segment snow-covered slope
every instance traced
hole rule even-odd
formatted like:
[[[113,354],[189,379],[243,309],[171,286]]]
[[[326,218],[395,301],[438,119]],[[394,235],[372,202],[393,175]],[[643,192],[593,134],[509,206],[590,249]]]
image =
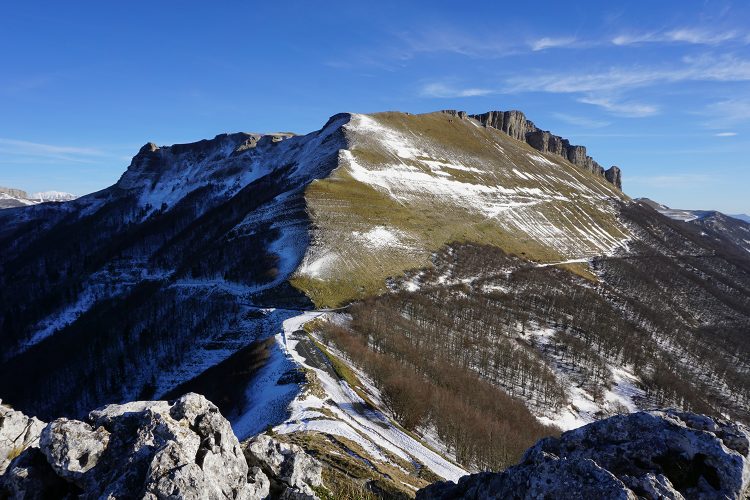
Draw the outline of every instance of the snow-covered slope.
[[[342,447],[354,458],[368,464],[375,474],[385,478],[390,474],[400,473],[404,482],[392,481],[398,489],[414,490],[426,484],[424,467],[440,478],[457,481],[467,471],[427,445],[428,438],[421,438],[402,429],[382,408],[378,391],[372,384],[361,383],[364,377],[358,372],[360,384],[353,388],[347,380],[342,379],[332,364],[333,353],[324,350],[314,337],[304,330],[305,324],[318,320],[336,320],[334,314],[321,312],[307,312],[286,319],[278,334],[270,362],[248,388],[251,404],[231,422],[240,440],[273,427],[273,433],[291,438],[312,433],[319,435],[331,444]],[[290,371],[297,369],[307,374],[308,385],[300,391],[293,385],[279,383]],[[345,359],[335,358],[339,363],[345,363]]]
[[[59,191],[45,191],[43,192],[38,192],[34,193],[29,197],[33,200],[37,200],[40,202],[45,202],[54,201],[59,202],[75,200],[77,196],[70,193],[63,192]]]
[[[373,115],[354,115],[344,128],[349,148],[339,153],[339,166],[330,176],[312,183],[305,194],[314,224],[313,241],[293,282],[321,305],[332,305],[383,290],[385,278],[402,274],[406,269],[428,265],[431,254],[452,240],[492,243],[512,253],[545,262],[584,258],[609,253],[624,247],[629,236],[627,228],[618,221],[615,203],[626,198],[623,193],[600,177],[579,168],[556,155],[540,153],[524,143],[470,118],[460,119],[445,113],[414,115],[399,113],[381,113]]]

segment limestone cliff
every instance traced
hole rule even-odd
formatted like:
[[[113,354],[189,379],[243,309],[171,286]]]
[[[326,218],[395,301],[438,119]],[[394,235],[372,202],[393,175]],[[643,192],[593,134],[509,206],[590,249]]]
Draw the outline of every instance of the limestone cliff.
[[[465,111],[446,110],[445,112],[463,119],[467,118],[473,118],[485,126],[500,130],[515,139],[525,142],[535,149],[560,156],[577,166],[585,170],[604,177],[609,182],[621,189],[621,172],[618,167],[613,166],[606,170],[591,157],[587,155],[586,146],[571,145],[569,140],[537,127],[533,122],[527,119],[523,112],[515,110],[507,111],[490,111],[481,114],[469,115]]]

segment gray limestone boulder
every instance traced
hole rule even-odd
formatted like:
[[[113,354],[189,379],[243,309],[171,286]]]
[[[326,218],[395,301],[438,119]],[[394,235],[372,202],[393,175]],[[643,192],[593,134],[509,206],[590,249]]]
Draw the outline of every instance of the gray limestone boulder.
[[[108,446],[110,433],[102,427],[94,428],[89,424],[75,420],[60,418],[47,425],[42,432],[40,440],[40,446],[50,465],[58,476],[80,487],[84,487],[86,483],[85,479],[86,473],[96,466],[101,456]]]
[[[239,443],[228,422],[214,405],[202,396],[190,393],[173,402],[159,401],[134,402],[122,405],[110,405],[90,413],[87,422],[59,419],[47,425],[41,433],[40,449],[28,448],[11,462],[7,473],[0,478],[1,493],[14,498],[62,497],[68,494],[85,498],[124,498],[245,499],[258,499],[267,497],[266,480],[254,473],[252,485],[248,483],[248,467]]]
[[[0,404],[0,475],[4,473],[12,459],[21,454],[26,448],[39,446],[39,441],[42,430],[46,424],[34,417],[29,417],[19,411],[14,410],[7,406]]]
[[[417,493],[417,499],[480,499],[489,498],[529,499],[544,498],[701,499],[716,498],[741,500],[750,496],[750,429],[740,424],[685,412],[666,410],[614,416],[562,434],[559,438],[545,438],[527,451],[520,463],[501,473],[482,473],[462,477],[458,483],[442,482],[428,486]]]
[[[300,499],[308,499],[317,498],[312,487],[322,486],[322,466],[317,460],[307,454],[298,446],[281,442],[263,433],[249,441],[246,447],[246,456],[250,465],[261,469],[273,482],[271,489],[280,494],[281,498]]]

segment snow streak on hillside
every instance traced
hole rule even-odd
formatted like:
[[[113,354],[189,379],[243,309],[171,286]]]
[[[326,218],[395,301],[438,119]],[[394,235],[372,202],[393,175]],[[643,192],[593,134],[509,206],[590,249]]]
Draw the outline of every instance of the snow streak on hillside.
[[[509,145],[496,142],[492,145],[497,159],[489,164],[481,157],[456,151],[449,151],[425,137],[397,130],[379,122],[377,117],[355,114],[345,128],[353,133],[364,147],[380,148],[391,161],[374,166],[358,161],[355,154],[347,150],[341,152],[342,160],[356,180],[376,187],[403,204],[422,202],[426,198],[435,199],[438,204],[450,205],[477,212],[507,231],[520,232],[557,250],[566,257],[580,256],[582,247],[592,254],[608,253],[623,245],[622,232],[604,227],[590,216],[575,223],[576,233],[570,234],[565,224],[551,219],[544,213],[550,209],[559,213],[562,220],[571,217],[568,205],[589,202],[607,205],[606,201],[613,198],[612,188],[603,184],[581,182],[582,175],[537,152],[523,148],[521,143]],[[505,152],[513,145],[520,151]],[[609,207],[608,213],[614,216],[614,208]],[[366,144],[374,138],[375,145]],[[540,167],[546,172],[534,172]],[[560,189],[561,185],[571,189]]]
[[[274,424],[274,431],[281,434],[304,432],[316,432],[340,437],[355,443],[367,453],[366,460],[377,460],[395,467],[400,467],[390,457],[396,457],[419,468],[424,466],[445,479],[456,480],[467,472],[404,431],[379,409],[371,407],[347,382],[339,378],[326,357],[302,328],[304,324],[326,314],[319,312],[307,312],[283,321],[283,331],[276,336],[279,352],[273,354],[272,360],[247,389],[253,402],[246,412],[232,423],[235,432],[242,438],[261,431]],[[314,373],[316,388],[309,387],[295,395],[290,385],[278,384],[279,379],[294,365]],[[357,387],[362,391],[375,391],[374,387]],[[371,400],[379,400],[376,394],[371,394]]]
[[[397,113],[354,115],[344,127],[348,147],[339,152],[339,166],[328,178],[312,183],[305,196],[314,222],[312,243],[297,273],[302,279],[335,281],[341,298],[311,285],[313,299],[320,304],[332,305],[368,292],[382,291],[385,279],[428,264],[432,253],[451,241],[485,242],[541,262],[554,262],[609,254],[625,246],[630,234],[618,219],[615,204],[625,196],[608,182],[553,155],[546,155],[496,130],[484,127],[470,119],[461,120],[439,113],[418,116]]]

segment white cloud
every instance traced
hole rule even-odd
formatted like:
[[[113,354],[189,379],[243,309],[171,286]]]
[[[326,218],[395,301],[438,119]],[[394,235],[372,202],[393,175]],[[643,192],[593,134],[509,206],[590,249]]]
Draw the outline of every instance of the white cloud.
[[[513,77],[506,80],[508,92],[537,91],[556,93],[565,93],[610,91],[637,88],[657,84],[691,81],[750,81],[750,61],[728,54],[720,56],[705,55],[700,57],[683,58],[680,66],[666,67],[612,67],[604,71],[580,73],[565,72],[561,73],[545,73],[527,76]]]
[[[0,154],[16,157],[25,157],[50,159],[80,163],[92,163],[95,158],[106,156],[106,153],[96,148],[72,146],[53,145],[13,139],[5,138],[0,138]]]
[[[719,137],[731,137],[739,135],[735,132],[721,132],[719,133],[714,134],[714,136]]]
[[[736,31],[711,31],[703,28],[689,27],[684,27],[667,31],[658,31],[635,33],[626,33],[615,36],[611,41],[614,45],[623,46],[650,43],[682,43],[700,45],[717,45],[727,42],[736,41],[742,43],[748,43],[750,37]]]
[[[741,123],[750,122],[750,98],[734,98],[717,102],[707,106],[704,110],[698,113],[708,117],[704,125],[709,128],[716,129],[724,129],[730,126],[736,125]],[[725,134],[732,134],[732,132],[725,132]]]
[[[573,37],[562,37],[558,38],[544,37],[531,41],[529,45],[532,51],[539,51],[551,48],[558,48],[571,47],[576,45],[577,39]]]
[[[611,113],[616,115],[630,117],[641,117],[650,116],[658,113],[659,109],[657,106],[629,101],[618,101],[610,97],[589,97],[580,97],[578,101],[584,103],[598,106]]]
[[[492,94],[497,92],[490,89],[478,88],[459,88],[439,82],[432,82],[424,85],[420,91],[420,95],[424,97],[439,98],[473,97]]]
[[[586,117],[566,114],[562,113],[552,113],[552,116],[559,120],[572,125],[584,128],[588,128],[592,129],[597,128],[602,128],[611,124],[607,121],[591,119]]]

